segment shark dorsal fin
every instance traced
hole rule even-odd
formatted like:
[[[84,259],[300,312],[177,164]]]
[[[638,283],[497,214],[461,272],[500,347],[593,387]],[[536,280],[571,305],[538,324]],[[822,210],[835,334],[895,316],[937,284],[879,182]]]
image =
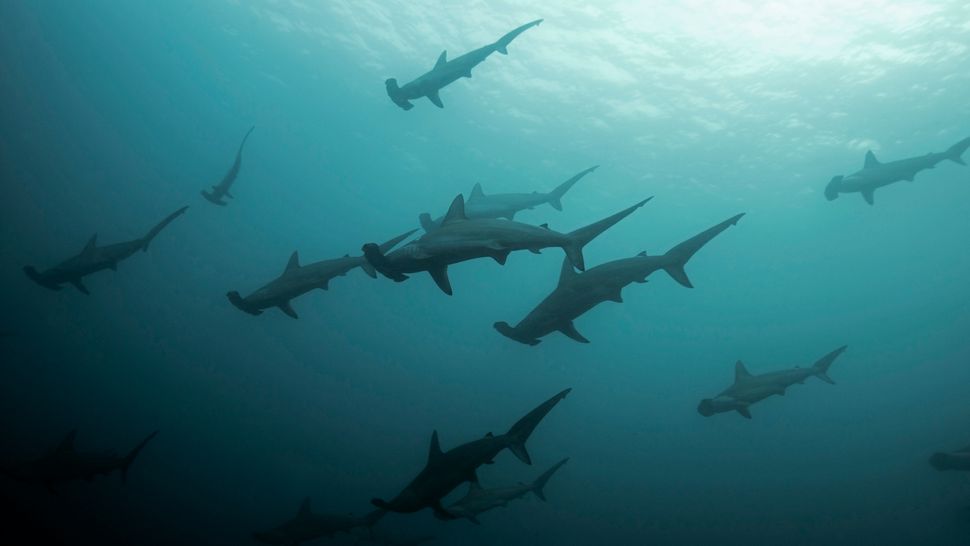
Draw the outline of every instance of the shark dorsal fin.
[[[863,168],[866,169],[872,168],[880,165],[881,164],[876,157],[872,150],[868,150],[866,154]]]
[[[303,499],[300,505],[297,515],[298,518],[308,518],[311,514],[311,500],[309,496]]]
[[[465,213],[464,200],[463,196],[459,194],[459,195],[455,197],[440,225],[444,226],[450,223],[467,220]]]
[[[432,435],[430,444],[429,448],[428,465],[432,464],[443,456],[440,446],[437,431],[435,430]]]
[[[447,52],[445,49],[439,56],[434,67],[437,68],[441,66],[446,63],[447,63]]]
[[[735,382],[738,382],[742,380],[751,376],[747,369],[742,361],[738,360],[735,366]]]
[[[286,266],[285,271],[286,272],[300,267],[298,251],[294,251],[291,255]]]
[[[578,275],[575,270],[572,262],[567,256],[562,263],[558,286],[561,286],[568,281],[572,279]]]
[[[56,451],[60,453],[69,452],[74,452],[74,443],[76,435],[77,430],[75,429],[67,433],[67,434],[57,447]]]
[[[636,255],[639,257],[647,257],[648,255],[646,251],[643,251],[639,253]]]
[[[482,187],[480,183],[476,183],[473,187],[470,194],[469,200],[481,198],[485,197]]]
[[[82,254],[86,254],[91,252],[95,250],[97,245],[97,240],[98,236],[96,232],[91,237],[86,244],[82,251]]]

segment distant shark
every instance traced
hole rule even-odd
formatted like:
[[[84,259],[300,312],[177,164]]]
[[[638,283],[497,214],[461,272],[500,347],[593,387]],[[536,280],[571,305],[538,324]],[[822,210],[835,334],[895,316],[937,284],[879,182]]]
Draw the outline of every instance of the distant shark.
[[[254,315],[260,315],[265,308],[277,307],[291,317],[297,320],[298,316],[291,304],[292,299],[315,289],[328,290],[330,280],[345,274],[358,266],[373,278],[376,278],[376,272],[363,256],[352,257],[348,255],[341,258],[320,261],[300,266],[298,253],[294,250],[283,273],[275,279],[244,298],[236,291],[227,292],[227,297],[232,304],[244,312]],[[411,230],[380,245],[381,252],[388,252],[417,230]]]
[[[507,433],[496,436],[489,433],[484,438],[461,445],[443,453],[439,444],[437,430],[432,435],[428,460],[423,470],[391,502],[376,498],[371,501],[377,508],[400,513],[413,513],[431,507],[439,519],[455,519],[459,517],[444,509],[441,500],[462,483],[478,481],[476,470],[484,464],[490,464],[501,451],[508,449],[523,462],[531,465],[531,458],[524,445],[538,424],[558,402],[564,398],[572,389],[566,389],[535,408],[512,426]]]
[[[45,271],[39,273],[32,265],[22,268],[29,278],[38,284],[51,290],[60,290],[62,284],[69,283],[86,295],[90,293],[83,283],[83,277],[96,272],[107,269],[116,270],[119,262],[135,254],[138,250],[147,251],[150,243],[164,228],[176,218],[184,213],[188,206],[179,209],[164,219],[144,236],[130,241],[97,247],[97,233],[92,236],[80,253]]]
[[[548,296],[516,326],[512,328],[507,322],[495,322],[494,327],[505,336],[522,343],[535,346],[541,342],[540,338],[557,330],[577,342],[590,343],[576,328],[572,321],[604,301],[622,302],[621,290],[630,283],[644,283],[649,275],[662,268],[677,282],[688,288],[693,288],[684,268],[693,255],[711,240],[729,227],[736,224],[744,214],[738,214],[671,248],[666,254],[652,257],[643,252],[634,257],[609,262],[590,269],[584,273],[576,273],[568,260],[564,261],[557,288]]]
[[[880,162],[871,150],[867,151],[863,169],[847,176],[835,176],[828,184],[825,190],[825,196],[830,201],[834,200],[842,193],[860,193],[868,204],[874,205],[874,190],[899,181],[913,181],[916,175],[921,171],[933,168],[943,160],[949,160],[962,165],[966,165],[961,156],[970,146],[970,136],[953,145],[946,151],[884,163]]]
[[[533,192],[529,193],[484,194],[481,184],[475,184],[468,199],[465,203],[465,216],[470,219],[493,218],[504,218],[512,221],[516,213],[522,210],[531,209],[542,204],[548,204],[558,211],[562,210],[561,197],[577,182],[586,175],[598,169],[598,165],[589,168],[575,175],[548,193]],[[431,219],[430,213],[422,213],[419,217],[421,225],[427,232],[439,227],[444,218]]]
[[[448,61],[446,50],[441,53],[433,69],[400,88],[396,79],[390,78],[385,81],[387,93],[391,100],[404,110],[410,110],[414,105],[409,101],[422,97],[426,97],[435,105],[440,108],[444,107],[439,94],[441,89],[462,77],[472,78],[471,70],[496,51],[504,55],[508,53],[506,48],[519,34],[532,27],[539,25],[544,20],[538,19],[514,29],[495,42]]]
[[[56,484],[82,479],[88,481],[92,480],[96,475],[107,475],[115,471],[120,471],[122,481],[126,483],[127,473],[132,463],[147,443],[157,435],[158,431],[152,432],[123,457],[108,452],[102,453],[83,453],[76,451],[74,445],[76,430],[72,430],[53,451],[38,459],[6,465],[0,468],[0,472],[16,480],[28,483],[44,484],[52,493]]]
[[[567,234],[552,231],[546,225],[536,226],[500,219],[469,219],[465,214],[463,197],[459,194],[454,200],[440,227],[425,234],[418,239],[388,254],[383,253],[375,243],[369,243],[363,246],[364,255],[377,271],[396,282],[402,282],[408,278],[407,273],[427,271],[442,291],[451,296],[452,289],[447,272],[448,266],[472,259],[490,257],[500,264],[504,264],[510,252],[517,250],[528,250],[537,254],[542,248],[561,247],[573,265],[581,270],[585,268],[582,250],[585,245],[647,202],[649,198],[611,216]]]
[[[212,186],[211,191],[202,190],[201,195],[209,201],[217,205],[224,206],[227,204],[223,199],[224,197],[233,198],[229,191],[232,185],[235,181],[238,175],[241,165],[242,154],[243,148],[250,134],[256,126],[252,126],[245,135],[237,151],[234,163],[219,184]]]
[[[814,376],[830,384],[836,384],[827,374],[829,368],[836,358],[846,350],[845,345],[820,358],[813,366],[804,369],[800,367],[757,375],[750,374],[740,360],[735,365],[735,381],[733,385],[713,399],[703,399],[698,407],[698,412],[705,417],[724,412],[736,411],[746,418],[751,419],[749,406],[772,395],[784,395],[787,387],[797,383],[802,384],[805,379]]]
[[[350,533],[353,529],[361,527],[370,528],[385,514],[385,510],[375,510],[364,516],[317,514],[312,513],[310,503],[310,497],[303,500],[296,515],[291,519],[268,531],[253,533],[253,538],[262,543],[278,545],[296,546],[301,543],[324,537],[331,538],[338,533]]]
[[[531,492],[542,501],[546,500],[543,489],[553,474],[570,459],[566,458],[562,460],[541,475],[532,483],[492,489],[483,489],[477,482],[471,482],[468,491],[464,497],[448,507],[448,511],[456,516],[465,518],[476,524],[480,524],[477,516],[489,510],[499,507],[505,507],[511,501],[522,497]]]
[[[961,471],[970,471],[970,445],[966,446],[953,452],[938,452],[933,454],[930,459],[930,464],[938,471],[954,470]]]

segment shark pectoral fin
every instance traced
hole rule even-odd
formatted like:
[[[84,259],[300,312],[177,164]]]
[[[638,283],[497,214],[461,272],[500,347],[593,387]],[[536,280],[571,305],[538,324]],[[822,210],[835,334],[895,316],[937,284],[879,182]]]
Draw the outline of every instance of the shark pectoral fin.
[[[439,95],[439,91],[435,90],[427,94],[428,99],[436,106],[439,108],[444,108],[443,104]]]
[[[492,254],[492,258],[501,265],[505,265],[506,262],[509,255],[510,251],[500,251]]]
[[[234,199],[234,196],[232,195],[227,191],[225,191],[224,194],[227,197],[231,199]]]
[[[441,266],[427,270],[435,282],[442,291],[448,295],[452,295],[453,293],[447,270],[447,266]]]
[[[321,283],[317,286],[322,290],[326,290],[325,291],[329,289],[329,280],[326,280]]]
[[[619,303],[623,303],[623,301],[621,293],[621,288],[617,288],[614,292],[609,295],[608,298],[611,301]]]
[[[874,190],[870,189],[862,190],[861,193],[866,202],[870,205],[874,205]]]
[[[578,342],[583,343],[590,343],[588,339],[587,339],[578,332],[571,320],[567,324],[558,330],[568,337]]]
[[[86,295],[90,295],[90,291],[87,288],[83,283],[81,279],[77,279],[70,281],[71,283],[77,290]]]
[[[299,318],[297,314],[293,308],[290,301],[285,302],[280,304],[278,308],[287,315],[294,319],[298,319]]]
[[[117,272],[117,262],[111,262],[108,267],[113,271]]]
[[[783,387],[779,387],[779,388],[775,390],[774,394],[781,396],[785,396],[786,392],[786,389]]]
[[[751,419],[753,417],[752,416],[747,405],[737,407],[736,411],[740,414],[747,419]]]

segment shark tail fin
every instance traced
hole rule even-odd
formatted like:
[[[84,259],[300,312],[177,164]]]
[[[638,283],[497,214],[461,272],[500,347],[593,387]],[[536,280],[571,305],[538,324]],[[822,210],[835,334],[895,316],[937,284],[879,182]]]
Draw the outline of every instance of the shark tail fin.
[[[677,245],[664,254],[664,264],[663,269],[677,282],[686,288],[694,288],[684,268],[693,255],[714,238],[729,227],[735,225],[744,216],[742,212],[704,231]]]
[[[543,19],[539,19],[525,24],[509,32],[501,38],[494,44],[495,50],[504,55],[508,55],[507,47],[518,35],[532,27],[537,26],[543,21]]]
[[[517,458],[526,464],[531,465],[531,458],[526,449],[526,442],[536,427],[555,405],[564,398],[571,392],[571,388],[567,388],[541,404],[523,417],[512,426],[506,435],[509,442],[509,448]]]
[[[582,253],[583,247],[595,238],[643,205],[653,197],[651,197],[636,204],[615,214],[569,233],[567,236],[569,240],[564,247],[565,253],[575,267],[581,271],[585,270],[584,258]]]
[[[432,231],[438,227],[438,224],[435,223],[430,214],[425,212],[419,215],[419,222],[422,228],[427,232]]]
[[[586,175],[595,170],[600,166],[596,165],[577,174],[561,184],[548,193],[548,203],[555,209],[562,212],[562,206],[561,199],[566,192],[577,182]]]
[[[841,184],[844,177],[840,175],[832,178],[825,188],[824,193],[827,200],[832,201],[838,198]]]
[[[35,267],[31,266],[25,266],[23,269],[24,273],[33,281],[39,285],[54,291],[62,290],[60,286],[47,281],[41,273],[37,271]]]
[[[836,384],[827,374],[829,368],[836,358],[846,350],[847,346],[843,346],[826,355],[817,361],[813,366],[814,373],[818,378],[830,384]]]
[[[570,460],[567,457],[557,463],[537,478],[532,485],[532,491],[541,501],[546,501],[546,498],[544,494],[544,488],[548,481],[554,473],[566,463]]]
[[[121,476],[122,482],[126,482],[128,469],[143,448],[160,432],[157,430],[150,434],[125,456],[121,468]]]
[[[947,159],[952,161],[961,165],[966,165],[965,161],[962,158],[962,156],[970,146],[970,136],[953,145],[946,151]]]
[[[147,233],[142,239],[142,250],[147,252],[150,243],[165,227],[187,210],[188,206],[184,206],[169,215]]]

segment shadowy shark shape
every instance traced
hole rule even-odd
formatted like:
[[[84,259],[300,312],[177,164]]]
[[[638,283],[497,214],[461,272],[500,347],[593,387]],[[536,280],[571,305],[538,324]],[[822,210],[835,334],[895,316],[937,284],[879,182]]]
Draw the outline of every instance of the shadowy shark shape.
[[[502,219],[469,219],[465,214],[463,197],[459,194],[454,200],[440,227],[388,254],[383,254],[375,243],[368,243],[363,246],[364,255],[379,273],[399,283],[409,278],[406,273],[427,271],[442,291],[449,295],[453,293],[447,270],[448,266],[472,259],[490,257],[500,264],[504,264],[510,252],[517,250],[528,250],[537,254],[542,248],[561,247],[573,265],[582,271],[585,267],[582,249],[589,242],[651,199],[646,199],[616,214],[567,234],[551,231],[547,225],[537,226]]]
[[[893,183],[905,180],[911,182],[920,171],[932,169],[943,160],[949,160],[962,165],[966,165],[961,156],[970,146],[970,137],[955,144],[946,151],[884,163],[880,162],[871,150],[867,151],[863,169],[845,177],[841,176],[834,177],[825,188],[825,196],[830,201],[834,200],[842,193],[860,193],[869,205],[874,205],[874,190]]]
[[[158,434],[157,430],[148,435],[126,455],[122,457],[111,452],[97,453],[83,453],[76,451],[74,445],[77,430],[71,430],[55,449],[46,455],[35,460],[20,462],[4,466],[0,472],[18,481],[45,485],[51,492],[55,492],[53,485],[81,479],[89,482],[97,475],[107,475],[115,471],[120,471],[122,482],[126,482],[128,469],[146,444]]]
[[[539,25],[544,20],[538,19],[514,29],[495,42],[448,61],[446,50],[441,53],[433,69],[401,87],[395,78],[386,79],[385,83],[388,96],[397,105],[406,111],[414,107],[410,101],[422,97],[426,97],[436,106],[440,108],[444,107],[439,94],[441,89],[462,77],[472,78],[471,70],[495,51],[507,56],[507,47],[519,34],[532,27]]]
[[[237,151],[234,163],[219,184],[212,186],[211,192],[202,189],[201,194],[204,198],[213,203],[220,206],[224,206],[228,203],[222,200],[224,197],[233,198],[229,191],[232,185],[235,181],[238,175],[241,165],[242,154],[243,148],[250,134],[256,126],[252,126],[245,135]]]
[[[622,303],[621,290],[630,283],[645,283],[649,275],[662,268],[678,283],[689,288],[693,287],[684,268],[693,255],[711,240],[729,227],[736,224],[744,214],[738,214],[673,247],[663,255],[651,256],[643,252],[634,257],[612,261],[592,268],[583,273],[576,273],[568,260],[564,261],[557,288],[548,296],[516,326],[512,328],[507,322],[496,322],[493,326],[503,335],[521,343],[534,346],[541,342],[540,338],[557,330],[577,342],[590,343],[576,328],[572,321],[606,300]]]
[[[483,489],[477,482],[471,482],[467,494],[461,499],[448,507],[448,511],[456,516],[465,518],[476,524],[481,524],[477,517],[478,515],[494,508],[507,506],[508,502],[522,497],[531,492],[542,501],[546,501],[543,489],[548,481],[555,472],[570,459],[565,458],[546,471],[530,484],[521,483],[514,486],[491,489]]]
[[[60,290],[62,284],[69,283],[86,295],[91,294],[82,281],[85,276],[106,269],[116,270],[119,262],[135,254],[138,250],[147,251],[150,243],[166,226],[188,209],[187,205],[172,213],[153,228],[143,237],[129,241],[97,247],[97,233],[91,237],[80,253],[45,271],[39,272],[32,266],[26,266],[22,269],[30,279],[43,287],[56,291]]]
[[[565,389],[531,411],[512,426],[507,433],[496,436],[490,433],[483,438],[456,447],[443,453],[439,444],[437,431],[433,432],[426,466],[393,500],[387,501],[377,498],[371,501],[377,508],[400,513],[414,513],[426,508],[432,508],[439,519],[454,519],[458,517],[444,509],[441,500],[463,482],[478,482],[476,470],[484,464],[490,464],[501,451],[508,449],[523,462],[531,465],[531,459],[526,449],[526,441],[539,423],[558,402],[564,398],[572,389]]]
[[[295,546],[301,543],[323,537],[331,538],[338,533],[350,533],[353,529],[361,527],[370,528],[385,514],[385,510],[375,510],[362,517],[357,517],[350,515],[315,514],[311,512],[310,497],[303,500],[295,517],[268,531],[253,533],[253,538],[262,543],[278,545]]]
[[[580,172],[547,193],[534,192],[530,193],[512,193],[485,195],[480,184],[475,184],[468,199],[465,203],[465,216],[470,219],[489,218],[504,218],[512,221],[517,212],[547,203],[558,211],[562,210],[561,197],[577,182],[586,175],[598,169],[598,165]],[[419,217],[420,224],[425,231],[431,231],[439,227],[443,218],[432,219],[429,213],[421,213]]]
[[[930,458],[930,463],[936,470],[941,471],[953,470],[962,471],[970,471],[970,445],[966,446],[953,452],[938,452],[933,454]]]
[[[266,308],[277,307],[287,315],[295,319],[299,318],[291,304],[292,299],[315,289],[328,290],[330,280],[342,275],[359,266],[372,278],[376,278],[376,272],[363,256],[352,257],[347,255],[341,258],[320,261],[300,266],[298,252],[294,251],[291,256],[285,269],[281,275],[243,299],[237,291],[229,291],[226,296],[232,304],[244,312],[254,315],[260,315]],[[417,230],[411,230],[380,245],[381,252],[388,252]]]
[[[724,412],[736,411],[747,419],[751,419],[749,406],[772,395],[784,395],[787,387],[797,383],[801,384],[809,377],[814,376],[829,384],[836,384],[827,374],[829,368],[836,358],[844,352],[847,346],[842,346],[819,359],[813,366],[804,369],[800,367],[757,375],[750,374],[740,360],[735,364],[735,381],[733,385],[713,399],[703,399],[698,407],[698,412],[705,417]]]

